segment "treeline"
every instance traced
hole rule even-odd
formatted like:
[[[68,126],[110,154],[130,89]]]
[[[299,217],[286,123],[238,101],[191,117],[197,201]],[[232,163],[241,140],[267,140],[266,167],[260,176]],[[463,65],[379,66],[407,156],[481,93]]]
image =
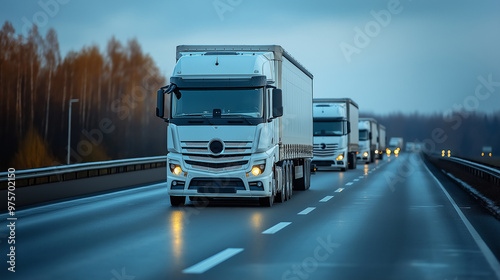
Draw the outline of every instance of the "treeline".
[[[44,37],[39,32],[35,24],[27,36],[17,35],[11,23],[5,21],[0,32],[0,124],[2,132],[0,162],[1,168],[5,170],[9,167],[20,169],[32,168],[66,163],[69,103],[73,99],[79,99],[72,104],[71,127],[71,163],[159,155],[165,154],[165,124],[154,116],[156,101],[155,91],[167,83],[152,58],[143,52],[136,39],[132,39],[123,44],[113,37],[108,42],[104,53],[95,45],[83,47],[80,51],[71,51],[65,57],[61,57],[56,30],[50,29]]]
[[[479,112],[462,111],[453,113],[446,115],[437,114],[431,115],[424,115],[416,113],[410,114],[396,113],[385,115],[361,114],[361,117],[372,117],[385,126],[387,130],[387,141],[392,137],[403,137],[406,142],[421,142],[425,144],[425,150],[439,152],[444,149],[451,150],[453,155],[469,158],[475,158],[480,157],[483,146],[491,146],[493,149],[493,155],[500,156],[500,111],[494,114],[486,114]]]

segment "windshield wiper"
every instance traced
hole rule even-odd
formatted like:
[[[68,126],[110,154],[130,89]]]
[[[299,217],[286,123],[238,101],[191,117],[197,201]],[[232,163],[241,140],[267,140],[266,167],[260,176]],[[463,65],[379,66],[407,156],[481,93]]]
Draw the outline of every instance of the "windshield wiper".
[[[213,124],[207,116],[203,114],[184,114],[179,116],[184,117],[200,117],[207,121],[209,124],[213,125]]]
[[[252,124],[247,118],[250,116],[246,115],[236,114],[234,114],[229,115],[223,115],[220,117],[229,118],[238,118],[244,120],[250,125]]]

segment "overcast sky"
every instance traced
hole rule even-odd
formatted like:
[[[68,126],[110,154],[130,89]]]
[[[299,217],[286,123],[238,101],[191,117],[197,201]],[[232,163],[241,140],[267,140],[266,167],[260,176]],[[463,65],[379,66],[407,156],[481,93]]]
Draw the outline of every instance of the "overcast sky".
[[[17,33],[24,33],[34,21],[43,35],[52,27],[57,31],[62,56],[71,50],[79,51],[84,45],[97,44],[103,53],[107,42],[113,35],[124,43],[129,39],[136,37],[145,52],[151,55],[167,78],[171,75],[175,61],[175,46],[184,44],[280,44],[314,75],[314,97],[350,97],[358,103],[361,111],[383,114],[397,111],[426,113],[443,112],[462,106],[471,111],[491,112],[500,109],[500,0],[473,0],[469,1],[451,0],[320,0],[316,1],[294,0],[267,1],[257,0],[174,0],[151,1],[43,0],[0,0],[0,16],[1,24],[7,20],[13,23]]]

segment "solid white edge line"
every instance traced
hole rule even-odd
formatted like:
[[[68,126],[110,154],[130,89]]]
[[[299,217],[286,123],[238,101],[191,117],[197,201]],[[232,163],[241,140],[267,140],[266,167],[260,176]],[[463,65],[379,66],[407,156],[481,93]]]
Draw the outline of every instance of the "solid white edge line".
[[[463,213],[453,199],[449,194],[444,187],[439,181],[432,173],[424,163],[424,166],[428,172],[434,179],[440,187],[456,211],[481,251],[498,279],[500,280],[500,263],[487,245],[476,230]]]
[[[228,248],[190,267],[183,270],[182,272],[188,274],[200,274],[205,272],[206,271],[219,264],[244,250],[243,248]]]
[[[326,202],[330,200],[330,199],[334,197],[335,196],[325,196],[324,198],[319,201],[320,202]]]
[[[307,208],[297,214],[298,215],[306,215],[312,211],[316,209],[316,207],[307,207]]]
[[[334,192],[338,192],[339,193],[343,191],[345,189],[343,188],[339,188]]]
[[[281,222],[262,232],[262,234],[273,234],[277,232],[292,223],[290,222]]]

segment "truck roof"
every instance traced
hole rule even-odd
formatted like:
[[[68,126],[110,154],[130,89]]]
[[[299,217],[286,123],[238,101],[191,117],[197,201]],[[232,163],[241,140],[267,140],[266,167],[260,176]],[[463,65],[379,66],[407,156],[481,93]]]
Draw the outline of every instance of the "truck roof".
[[[373,118],[359,118],[359,121],[370,121],[377,122],[377,120]]]
[[[352,104],[357,108],[359,109],[358,104],[351,99],[349,98],[314,98],[313,100],[313,104],[316,103],[348,103]]]
[[[280,46],[278,45],[178,45],[176,49],[176,62],[182,56],[181,53],[184,52],[200,52],[211,53],[220,52],[226,54],[231,54],[231,52],[273,52],[275,56],[275,60],[281,61],[283,56],[294,64],[298,68],[303,71],[306,75],[313,79],[313,75],[302,65]]]

